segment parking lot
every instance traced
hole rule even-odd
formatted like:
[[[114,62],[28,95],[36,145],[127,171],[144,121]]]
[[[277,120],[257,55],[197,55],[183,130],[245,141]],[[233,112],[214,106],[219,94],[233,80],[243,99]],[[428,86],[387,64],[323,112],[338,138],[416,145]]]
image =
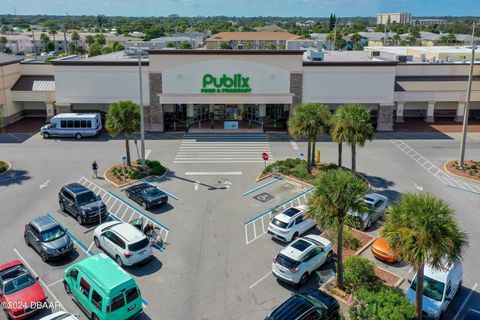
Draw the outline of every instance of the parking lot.
[[[190,160],[186,162],[175,163],[175,157],[181,146],[181,135],[157,135],[148,140],[149,158],[159,160],[169,168],[168,174],[161,179],[148,179],[149,183],[158,187],[169,195],[168,205],[147,211],[126,197],[124,188],[116,188],[101,178],[91,179],[90,163],[96,159],[102,171],[112,164],[120,162],[124,149],[122,139],[103,139],[88,141],[27,139],[23,142],[0,144],[1,155],[14,163],[14,170],[8,175],[0,178],[0,199],[3,218],[0,232],[2,263],[17,259],[23,260],[31,270],[39,276],[50,300],[59,302],[58,307],[73,313],[83,313],[65,293],[62,282],[63,270],[68,266],[100,251],[93,243],[93,226],[80,226],[72,217],[59,212],[58,193],[61,187],[67,183],[80,182],[101,196],[113,218],[127,222],[139,218],[152,221],[162,229],[163,244],[154,250],[154,259],[146,265],[127,269],[141,288],[146,319],[262,319],[293,292],[317,286],[322,282],[321,276],[330,274],[333,265],[324,266],[302,289],[279,283],[271,274],[271,261],[285,245],[265,233],[273,211],[304,204],[311,188],[298,182],[273,176],[258,182],[254,181],[264,165],[259,151],[259,162],[237,162],[229,160],[221,163]],[[445,198],[456,211],[461,225],[470,234],[470,245],[464,257],[464,287],[458,298],[452,302],[447,319],[460,319],[468,307],[480,304],[477,284],[480,280],[475,268],[479,263],[478,203],[477,184],[443,176],[435,167],[442,168],[444,159],[457,157],[458,140],[451,138],[424,140],[404,135],[399,137],[382,136],[358,151],[358,168],[367,178],[375,191],[386,196],[394,203],[403,192],[424,190]],[[37,253],[25,245],[22,234],[24,225],[35,217],[48,214],[66,228],[75,241],[76,252],[66,261],[44,264]],[[275,159],[298,156],[307,147],[305,142],[291,143],[287,134],[267,135],[268,146]],[[407,279],[413,276],[411,268],[403,264],[387,265],[375,260],[368,249],[362,253],[380,266]],[[316,145],[322,150],[322,161],[336,161],[336,145],[329,142],[320,142]],[[469,158],[480,158],[479,142],[473,141],[469,146]],[[349,167],[349,151],[345,148],[344,163]],[[375,225],[369,233],[376,235],[379,227]],[[396,142],[398,137],[408,147]],[[320,233],[315,228],[310,233]],[[409,283],[404,281],[402,289]]]

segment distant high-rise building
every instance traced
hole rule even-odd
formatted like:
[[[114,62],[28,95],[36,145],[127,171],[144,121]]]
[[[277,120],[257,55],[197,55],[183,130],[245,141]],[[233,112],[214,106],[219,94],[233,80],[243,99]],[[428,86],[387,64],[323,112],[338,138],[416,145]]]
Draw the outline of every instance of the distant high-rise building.
[[[412,24],[415,25],[422,26],[437,25],[441,25],[446,24],[449,22],[445,19],[412,19]]]
[[[395,23],[405,25],[409,25],[411,22],[411,13],[405,12],[389,12],[385,13],[378,13],[377,16],[377,23],[378,25],[390,23]]]

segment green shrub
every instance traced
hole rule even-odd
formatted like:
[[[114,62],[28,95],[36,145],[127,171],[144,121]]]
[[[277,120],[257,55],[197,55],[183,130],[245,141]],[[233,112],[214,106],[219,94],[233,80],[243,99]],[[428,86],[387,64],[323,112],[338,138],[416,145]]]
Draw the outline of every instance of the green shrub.
[[[344,270],[344,276],[346,291],[351,292],[360,288],[367,287],[372,287],[376,285],[378,280],[377,276],[375,275],[374,268],[375,268],[374,264],[364,257],[354,255],[349,257],[343,262]]]
[[[349,312],[351,320],[362,320],[366,319],[373,320],[388,320],[392,319],[399,320],[412,320],[416,318],[414,305],[409,302],[401,293],[394,289],[382,285],[374,290],[370,290],[363,288],[354,292],[352,304]]]
[[[6,171],[7,170],[9,166],[6,162],[2,161],[0,161],[0,173],[2,173]]]
[[[156,160],[153,160],[148,162],[148,166],[150,169],[150,174],[159,176],[164,174],[166,170],[166,169],[160,162]]]
[[[352,250],[356,250],[360,248],[361,243],[359,239],[355,238],[351,232],[346,228],[344,229],[343,238],[343,246],[348,249]]]
[[[144,172],[140,171],[132,171],[129,175],[130,179],[135,179],[137,180],[145,178],[148,175]]]

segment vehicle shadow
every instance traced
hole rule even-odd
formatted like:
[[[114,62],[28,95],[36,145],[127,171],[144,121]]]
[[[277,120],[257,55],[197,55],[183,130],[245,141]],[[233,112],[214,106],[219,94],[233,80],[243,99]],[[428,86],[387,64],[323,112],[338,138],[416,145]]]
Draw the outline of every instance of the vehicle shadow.
[[[459,319],[463,319],[467,320],[466,314],[470,308],[479,312],[480,312],[480,293],[477,291],[472,291],[472,289],[462,285],[460,290],[453,299],[451,303],[448,307],[445,313],[445,319],[456,319],[455,315]],[[479,290],[477,286],[476,290]],[[470,319],[475,319],[473,318],[467,318]]]
[[[27,173],[29,172],[25,170],[21,170],[13,169],[7,173],[1,176],[0,177],[0,186],[18,185],[22,185],[24,181],[30,180],[32,177]]]
[[[163,205],[162,206],[150,209],[148,211],[154,214],[158,215],[166,213],[175,208],[169,203],[167,203]]]
[[[143,265],[141,265],[130,267],[126,267],[125,270],[131,274],[135,276],[140,277],[150,275],[162,269],[163,265],[163,263],[154,256],[152,256],[151,260],[147,263]]]
[[[381,177],[369,175],[365,173],[357,173],[363,176],[370,184],[373,188],[378,189],[383,188],[381,189],[386,189],[394,186],[395,184],[394,182]]]
[[[80,257],[80,255],[78,251],[78,248],[75,248],[70,255],[67,256],[61,259],[51,260],[47,261],[47,264],[53,267],[61,267],[70,264],[70,263],[75,261],[76,259]]]
[[[319,269],[315,270],[309,277],[307,282],[304,286],[288,284],[278,279],[276,279],[279,285],[285,289],[293,293],[304,292],[313,289],[317,289],[332,277],[335,276],[336,265],[335,261],[330,262],[330,263],[322,265]]]

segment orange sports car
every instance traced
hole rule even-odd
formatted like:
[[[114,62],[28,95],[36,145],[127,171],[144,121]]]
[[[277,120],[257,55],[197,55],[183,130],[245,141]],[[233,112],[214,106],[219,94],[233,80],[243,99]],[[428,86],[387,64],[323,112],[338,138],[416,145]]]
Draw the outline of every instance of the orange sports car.
[[[374,242],[371,247],[371,250],[373,254],[376,258],[385,262],[392,263],[399,261],[399,257],[389,246],[389,245],[388,241],[381,237],[378,237]]]

